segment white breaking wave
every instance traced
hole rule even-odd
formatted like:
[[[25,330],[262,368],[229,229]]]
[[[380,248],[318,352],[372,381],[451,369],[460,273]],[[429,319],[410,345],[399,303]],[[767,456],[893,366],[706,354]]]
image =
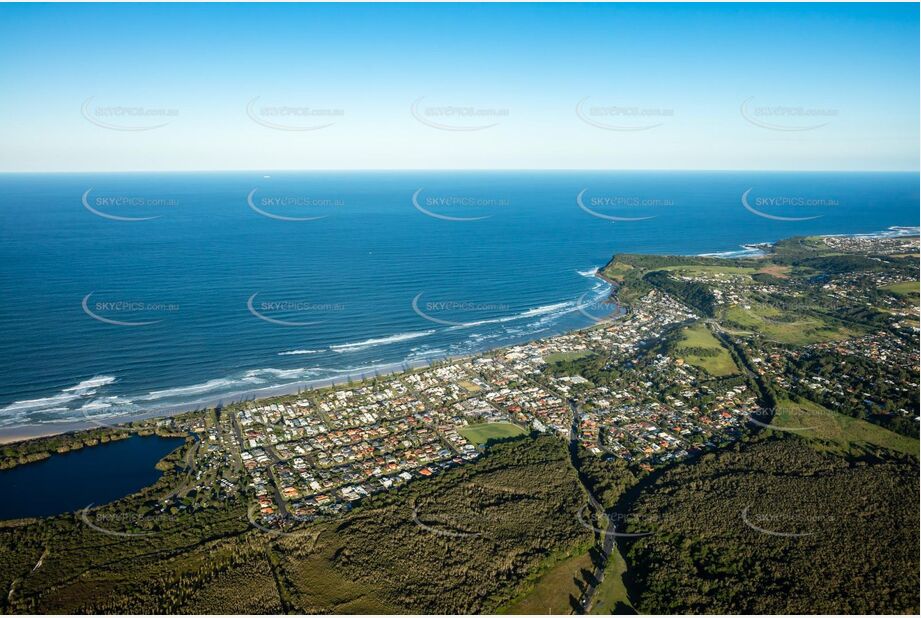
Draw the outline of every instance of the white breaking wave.
[[[888,230],[868,233],[840,234],[828,235],[826,236],[849,237],[882,238],[897,238],[913,236],[918,236],[921,232],[921,227],[915,226],[889,226]]]
[[[595,266],[589,270],[585,271],[577,271],[578,274],[585,277],[595,277],[599,270],[599,267]]]
[[[283,356],[290,355],[306,355],[322,353],[324,350],[299,349],[277,353],[279,355]]]
[[[400,362],[390,362],[392,363],[377,364],[373,364],[362,366],[352,367],[337,369],[329,369],[330,374],[341,375],[356,374],[360,374],[375,371],[382,371],[395,368],[399,368],[401,364]]]
[[[225,378],[210,380],[203,383],[182,387],[178,387],[161,390],[152,391],[138,399],[142,401],[153,401],[180,396],[201,394],[234,387],[239,385],[248,384],[260,384],[264,381],[255,376],[245,376],[239,379]]]
[[[504,323],[539,316],[556,312],[564,313],[575,310],[577,307],[576,303],[570,302],[561,302],[529,309],[523,312],[514,315],[475,321],[458,324],[447,329],[449,331],[468,328],[487,324]]]
[[[83,412],[109,412],[113,407],[118,407],[122,409],[124,413],[135,411],[138,407],[129,399],[117,396],[112,396],[108,397],[103,397],[87,402],[78,409]]]
[[[315,369],[304,368],[284,369],[267,368],[248,371],[244,376],[244,380],[255,379],[260,379],[264,374],[275,378],[286,379],[297,379],[315,376],[319,372]]]
[[[487,341],[514,335],[544,333],[546,325],[560,316],[580,309],[581,300],[558,302],[528,309],[517,314],[458,325],[446,329],[451,330],[485,324],[521,321],[518,329],[503,327],[504,333],[471,333],[465,343],[442,348],[431,348],[425,345],[412,348],[402,361],[343,368],[302,367],[289,369],[264,368],[250,370],[234,375],[190,385],[149,391],[144,395],[107,395],[104,389],[117,381],[114,376],[98,375],[63,389],[53,396],[17,401],[0,409],[0,426],[22,421],[48,423],[80,420],[80,416],[87,419],[129,416],[140,411],[150,412],[182,405],[213,404],[227,397],[252,394],[301,383],[319,384],[326,379],[346,375],[367,375],[395,370],[460,351],[471,344],[478,347]],[[324,349],[296,349],[276,353],[283,356],[321,354],[327,350],[339,353],[348,353],[429,336],[439,331],[431,330],[408,332],[330,346]],[[591,296],[609,286],[593,285]],[[596,269],[579,273],[590,277]]]
[[[438,348],[424,349],[414,348],[406,358],[407,361],[413,361],[433,357],[447,356],[448,352],[446,349]]]
[[[502,333],[483,334],[485,333],[472,333],[467,339],[477,342],[485,340],[496,339],[502,337]]]
[[[94,395],[100,387],[116,382],[116,377],[101,375],[80,382],[73,386],[64,388],[59,394],[48,397],[17,401],[10,404],[0,409],[0,414],[11,413],[45,411],[57,411],[64,405]]]
[[[101,387],[115,382],[116,378],[113,376],[100,375],[81,382],[74,386],[63,389],[66,392],[82,392]]]
[[[318,376],[322,372],[315,368],[297,368],[289,369],[261,368],[246,371],[238,377],[232,377],[210,380],[202,383],[185,386],[153,391],[143,396],[136,398],[140,401],[153,402],[181,397],[200,395],[218,395],[230,394],[256,386],[265,387],[282,386],[272,382],[276,380],[293,381],[301,380]]]
[[[436,330],[429,330],[427,331],[404,333],[381,338],[374,338],[359,342],[336,345],[331,345],[329,349],[336,352],[343,353],[356,351],[387,344],[414,339],[432,334]]]
[[[755,246],[741,245],[743,249],[736,250],[698,254],[699,257],[732,258],[749,257],[757,257],[765,255],[764,249]]]
[[[575,309],[576,303],[567,301],[548,305],[530,309],[521,313],[520,316],[524,318],[542,315],[570,308]]]
[[[72,393],[62,394],[49,397],[29,400],[16,401],[0,409],[0,413],[11,413],[27,411],[36,411],[54,407],[71,402],[81,397],[81,395]]]

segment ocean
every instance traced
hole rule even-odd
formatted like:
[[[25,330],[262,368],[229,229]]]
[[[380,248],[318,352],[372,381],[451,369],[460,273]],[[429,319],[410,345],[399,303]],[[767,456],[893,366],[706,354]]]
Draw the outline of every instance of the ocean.
[[[232,172],[140,174],[0,174],[0,282],[5,293],[0,308],[0,436],[33,435],[213,404],[411,366],[565,332],[589,324],[613,308],[602,303],[610,288],[593,273],[616,253],[747,255],[758,251],[749,245],[805,234],[916,234],[919,221],[918,173],[606,172]]]

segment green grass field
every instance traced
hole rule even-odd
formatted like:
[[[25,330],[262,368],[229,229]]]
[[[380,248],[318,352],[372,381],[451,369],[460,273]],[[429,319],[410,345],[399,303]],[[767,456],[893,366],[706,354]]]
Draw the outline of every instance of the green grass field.
[[[550,354],[544,357],[543,359],[546,363],[551,364],[562,361],[568,361],[577,360],[591,355],[592,351],[559,352]]]
[[[737,374],[738,369],[728,352],[713,335],[704,324],[699,323],[686,328],[682,332],[682,337],[676,347],[676,351],[687,363],[703,369],[715,377],[720,377]],[[684,351],[690,348],[700,348],[718,351],[717,356],[698,356]]]
[[[905,298],[912,301],[917,305],[919,302],[919,281],[906,281],[887,285],[880,288],[894,293],[901,297]]]
[[[786,265],[780,265],[768,263],[763,266],[757,271],[758,273],[771,275],[778,278],[789,278],[792,268]]]
[[[631,265],[620,262],[615,262],[609,265],[603,272],[604,275],[612,279],[619,281],[623,281],[625,275],[626,275],[635,268]]]
[[[493,439],[499,439],[513,437],[526,434],[527,432],[519,426],[511,423],[485,423],[467,426],[458,430],[461,435],[471,442],[481,444]]]
[[[459,386],[472,393],[478,392],[482,389],[480,387],[472,382],[462,380],[458,382]]]
[[[750,309],[744,309],[740,306],[736,305],[730,306],[726,311],[726,318],[746,327],[752,328],[760,326],[767,320],[780,317],[782,313],[781,311],[768,305],[760,304],[753,304]]]
[[[723,274],[742,275],[752,275],[759,271],[757,268],[730,266],[687,265],[678,265],[674,266],[667,266],[659,269],[690,276],[701,275]]]
[[[830,442],[827,449],[842,452],[850,452],[853,445],[869,444],[916,456],[919,454],[919,441],[896,433],[867,421],[840,414],[812,402],[804,400],[797,402],[782,399],[778,405],[778,410],[773,419],[771,425],[796,431],[786,431],[807,438]]]
[[[585,553],[562,561],[550,568],[536,579],[532,587],[523,595],[501,610],[500,613],[533,615],[542,614],[572,614],[574,609],[572,601],[581,599],[582,591],[585,585],[585,578],[594,571],[589,553]]]
[[[768,339],[787,344],[804,345],[846,338],[859,334],[852,330],[838,326],[818,318],[804,316],[792,313],[788,315],[772,306],[754,303],[749,310],[735,304],[724,311],[724,319],[744,328],[758,333]]]
[[[623,581],[623,576],[627,569],[626,563],[615,545],[608,559],[603,580],[596,590],[593,605],[589,614],[596,615],[605,615],[631,613],[635,612],[629,599],[626,587]]]

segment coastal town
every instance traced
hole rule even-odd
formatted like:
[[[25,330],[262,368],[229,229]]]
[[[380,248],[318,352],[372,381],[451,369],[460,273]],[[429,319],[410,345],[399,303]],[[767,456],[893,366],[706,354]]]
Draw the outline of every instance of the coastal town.
[[[841,305],[874,302],[894,318],[892,324],[869,333],[841,332],[797,345],[770,339],[747,339],[739,344],[755,371],[745,371],[714,338],[712,350],[681,346],[680,337],[713,337],[727,332],[697,309],[661,289],[650,289],[630,303],[629,312],[611,311],[591,327],[466,358],[438,361],[425,368],[273,399],[234,404],[193,421],[189,429],[201,438],[195,457],[199,491],[217,483],[220,493],[242,493],[254,500],[250,515],[259,526],[284,525],[293,520],[332,516],[350,509],[365,497],[433,476],[480,458],[487,442],[533,432],[551,434],[579,445],[589,456],[621,459],[645,471],[725,444],[744,436],[749,419],[770,416],[753,378],[765,379],[775,387],[828,395],[830,406],[855,390],[846,373],[797,377],[790,364],[818,353],[867,356],[891,370],[917,365],[917,305],[878,291],[911,283],[887,270],[835,275],[805,284],[790,281],[782,268],[760,270],[771,277],[753,277],[754,269],[679,269],[672,274],[677,281],[707,286],[727,328],[754,327],[759,308],[822,296]],[[873,245],[879,254],[897,255],[917,253],[917,239],[877,239]],[[822,240],[837,252],[867,252],[868,239],[831,237]],[[576,365],[591,358],[595,377]],[[906,392],[918,389],[915,381],[892,386]],[[890,412],[910,416],[910,402]],[[678,343],[663,348],[662,341],[677,334]],[[875,396],[866,392],[860,398],[871,403]],[[713,360],[725,361],[722,369],[714,368]],[[907,336],[892,337],[892,328]]]
[[[631,363],[667,329],[696,320],[696,312],[667,295],[651,290],[625,316],[565,335],[522,344],[475,357],[438,363],[428,368],[356,384],[308,392],[270,402],[259,401],[236,404],[197,422],[190,429],[200,436],[204,454],[231,453],[239,462],[243,478],[235,478],[234,467],[215,460],[214,470],[223,468],[222,489],[250,493],[255,501],[252,515],[260,525],[280,524],[295,519],[334,515],[346,510],[366,496],[399,487],[414,480],[427,478],[480,457],[486,439],[509,437],[529,432],[548,433],[575,440],[593,456],[622,458],[646,467],[675,460],[739,435],[749,415],[756,410],[755,396],[744,384],[718,389],[698,383],[707,376],[676,358],[655,354],[645,366],[635,369],[656,380],[635,381],[618,389],[593,385],[581,376],[554,376],[546,371],[553,359],[604,355],[610,364]],[[654,385],[663,380],[675,385],[680,392],[661,396]],[[708,406],[695,405],[700,387],[713,397]]]

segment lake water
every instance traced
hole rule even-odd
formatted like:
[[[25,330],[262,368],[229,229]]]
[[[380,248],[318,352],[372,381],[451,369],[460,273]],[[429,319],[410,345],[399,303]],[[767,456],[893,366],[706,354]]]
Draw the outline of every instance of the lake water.
[[[91,504],[99,506],[126,496],[154,483],[162,474],[154,467],[157,462],[185,442],[180,438],[167,438],[134,435],[126,439],[55,455],[47,459],[0,471],[0,520],[27,517],[42,517],[80,510]]]
[[[55,431],[75,422],[114,422],[134,415],[189,407],[369,371],[382,370],[554,334],[592,323],[582,308],[607,295],[607,286],[591,274],[617,252],[696,254],[745,252],[741,245],[804,234],[903,233],[892,226],[918,227],[918,173],[831,173],[381,172],[373,173],[0,174],[0,282],[5,293],[0,312],[0,435]]]

